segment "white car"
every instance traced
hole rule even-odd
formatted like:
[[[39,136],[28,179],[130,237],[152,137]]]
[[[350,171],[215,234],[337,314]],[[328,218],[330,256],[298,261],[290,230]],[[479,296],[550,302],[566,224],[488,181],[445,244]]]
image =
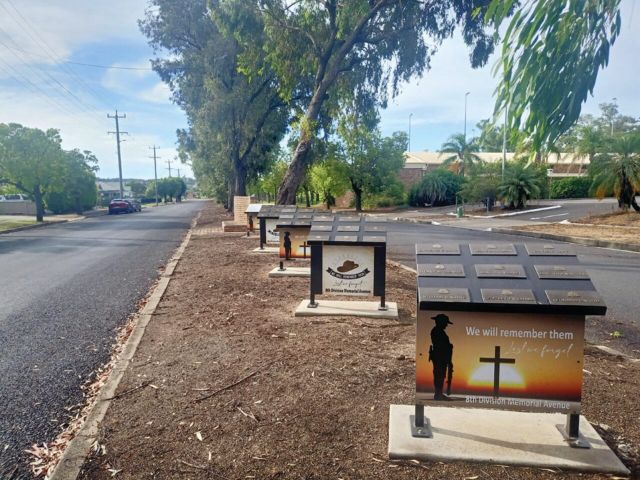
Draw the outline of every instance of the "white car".
[[[6,194],[4,195],[0,195],[0,202],[25,201],[29,201],[29,199],[26,195],[22,194]]]

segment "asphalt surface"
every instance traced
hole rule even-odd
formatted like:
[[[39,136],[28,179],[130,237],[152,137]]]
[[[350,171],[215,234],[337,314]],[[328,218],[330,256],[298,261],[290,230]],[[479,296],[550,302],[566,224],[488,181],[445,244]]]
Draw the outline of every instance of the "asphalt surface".
[[[597,316],[587,317],[586,339],[591,343],[604,344],[640,359],[640,319],[637,314],[640,309],[640,299],[638,293],[640,274],[640,253],[627,252],[607,249],[574,245],[578,257],[589,273],[593,283],[606,302],[608,308],[607,315],[603,317]],[[501,234],[479,230],[422,224],[396,223],[388,222],[388,254],[390,258],[415,269],[415,244],[434,241],[442,244],[453,243],[484,242],[539,243],[540,240],[525,236]],[[621,336],[614,338],[611,334],[618,331]]]
[[[116,328],[123,323],[155,281],[161,268],[180,243],[194,216],[202,206],[202,202],[190,201],[181,204],[145,209],[140,213],[112,216],[104,216],[32,230],[0,235],[0,478],[30,478],[23,450],[33,443],[42,443],[54,439],[68,415],[67,408],[82,401],[81,386],[101,364],[108,359]]]

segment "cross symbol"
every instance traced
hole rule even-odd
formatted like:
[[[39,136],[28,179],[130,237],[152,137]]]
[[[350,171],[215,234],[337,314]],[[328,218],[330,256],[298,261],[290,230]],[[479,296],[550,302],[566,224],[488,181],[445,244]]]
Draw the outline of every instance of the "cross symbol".
[[[510,364],[514,364],[516,359],[500,358],[500,346],[495,346],[495,354],[493,358],[489,357],[481,357],[478,361],[485,363],[494,363],[494,378],[493,397],[499,397],[500,366],[501,363]]]
[[[304,243],[301,245],[303,249],[303,258],[307,259],[306,252],[307,248],[309,248],[309,246],[305,240]]]

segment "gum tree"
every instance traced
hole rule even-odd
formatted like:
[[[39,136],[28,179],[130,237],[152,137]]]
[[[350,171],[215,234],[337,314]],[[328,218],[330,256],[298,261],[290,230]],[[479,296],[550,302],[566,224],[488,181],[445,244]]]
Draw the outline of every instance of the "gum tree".
[[[319,119],[328,109],[339,108],[342,99],[366,94],[379,105],[385,106],[388,92],[397,95],[399,83],[424,72],[428,68],[431,57],[442,40],[451,36],[456,26],[460,26],[466,43],[472,47],[471,62],[474,67],[484,64],[493,47],[493,36],[485,33],[482,12],[491,0],[442,0],[435,2],[412,0],[260,0],[268,38],[265,47],[268,61],[280,80],[282,97],[289,101],[300,90],[305,89],[308,100],[300,104],[298,128],[299,139],[278,195],[278,204],[295,203],[296,192],[304,177],[309,160],[308,154],[320,128]]]

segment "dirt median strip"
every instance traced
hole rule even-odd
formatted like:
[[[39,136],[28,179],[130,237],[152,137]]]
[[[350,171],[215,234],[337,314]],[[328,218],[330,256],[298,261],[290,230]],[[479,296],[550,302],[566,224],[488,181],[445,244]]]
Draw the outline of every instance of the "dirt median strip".
[[[396,462],[388,461],[387,446],[389,404],[413,404],[415,389],[415,274],[392,264],[387,270],[387,299],[399,303],[400,321],[336,317],[313,319],[293,316],[294,307],[308,294],[308,280],[299,278],[268,279],[267,272],[277,264],[276,255],[249,255],[258,239],[219,233],[193,236],[116,393],[132,391],[112,401],[81,474],[83,479],[137,479],[141,478],[194,479],[292,478],[397,479],[434,478],[570,478],[595,479],[603,476],[490,465]],[[584,413],[590,421],[602,424],[608,438],[634,472],[640,430],[635,408],[640,375],[640,366],[590,349],[585,357]],[[219,206],[207,206],[198,225],[214,227],[227,217]],[[141,387],[130,391],[152,380],[156,388]]]

